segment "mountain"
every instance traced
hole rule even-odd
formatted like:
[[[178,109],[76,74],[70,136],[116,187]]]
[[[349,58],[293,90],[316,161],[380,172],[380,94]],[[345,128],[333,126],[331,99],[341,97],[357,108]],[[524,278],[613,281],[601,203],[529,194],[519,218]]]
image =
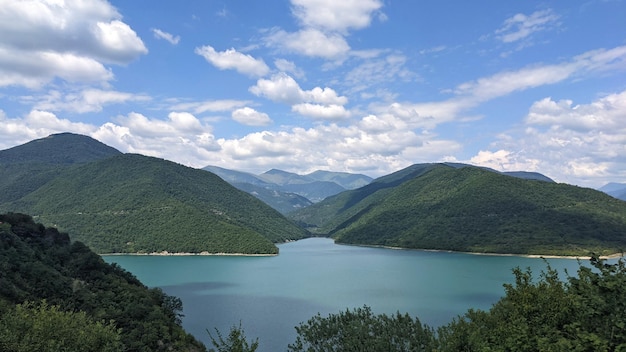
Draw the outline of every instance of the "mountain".
[[[160,288],[148,288],[128,272],[118,266],[105,263],[101,257],[79,242],[70,243],[68,234],[34,222],[31,216],[21,214],[0,214],[0,328],[0,351],[35,351],[39,350],[82,351],[206,351],[205,347],[182,329],[180,322],[182,303],[178,298],[166,295]]]
[[[213,172],[232,185],[255,196],[283,214],[287,214],[293,211],[306,207],[327,197],[344,191],[348,189],[354,189],[369,183],[372,179],[365,175],[323,171],[316,171],[307,175],[301,175],[280,170],[273,169],[259,175],[227,169],[215,166],[207,166],[202,169]]]
[[[0,210],[33,214],[37,220],[46,224],[52,224],[73,235],[73,240],[80,240],[99,253],[123,252],[190,252],[268,254],[278,253],[274,243],[305,237],[306,232],[254,197],[233,187],[212,173],[187,167],[161,159],[131,154],[112,153],[112,156],[88,162],[75,163],[64,167],[54,167],[36,186],[31,182],[24,184],[21,179],[13,177],[11,184],[17,190],[12,196],[0,203]],[[33,154],[48,154],[51,160],[62,160],[54,151],[64,152],[68,148],[52,149]],[[56,143],[64,146],[77,139],[75,135],[56,135],[53,139],[71,139],[68,143]],[[17,146],[11,153],[20,153]],[[11,168],[3,170],[5,174],[11,172]],[[26,157],[22,165],[29,163]]]
[[[319,181],[326,181],[333,182],[348,190],[355,189],[366,185],[370,183],[373,179],[368,176],[360,174],[356,174],[341,172],[334,172],[328,171],[318,170],[306,175],[309,178]]]
[[[522,179],[472,166],[458,167],[442,164],[417,164],[378,179],[363,187],[336,195],[309,207],[292,213],[288,216],[317,234],[333,236],[338,243],[493,253],[576,255],[587,255],[591,252],[610,254],[623,251],[626,247],[626,204],[595,190],[557,183]]]
[[[31,141],[19,146],[0,151],[0,164],[4,165],[9,164],[18,164],[31,163],[69,165],[89,162],[120,154],[121,152],[90,137],[82,135],[69,133],[62,133],[58,134],[54,134],[44,138]]]
[[[60,171],[68,167],[78,164],[90,162],[121,154],[121,152],[90,137],[70,133],[52,134],[45,138],[34,140],[22,145],[0,151],[0,203],[14,201],[37,189],[47,182],[59,175]]]
[[[609,183],[604,186],[600,188],[599,189],[599,190],[612,196],[618,199],[626,201],[626,183]]]
[[[239,189],[253,195],[282,214],[286,214],[292,211],[306,207],[313,204],[310,200],[298,194],[282,190],[282,186],[264,181],[259,177],[252,174],[213,166],[207,166],[202,169],[214,173],[230,184]]]

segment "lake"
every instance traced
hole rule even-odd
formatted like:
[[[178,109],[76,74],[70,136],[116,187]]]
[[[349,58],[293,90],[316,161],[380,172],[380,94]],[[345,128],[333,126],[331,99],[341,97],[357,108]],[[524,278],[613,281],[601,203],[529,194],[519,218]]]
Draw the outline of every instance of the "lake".
[[[509,256],[490,256],[443,252],[404,250],[338,245],[328,238],[312,238],[279,245],[281,255],[269,257],[221,256],[104,256],[105,262],[114,262],[132,273],[148,286],[161,288],[167,293],[181,298],[184,306],[183,327],[211,348],[206,329],[214,332],[217,327],[225,337],[232,326],[241,324],[248,340],[259,337],[259,352],[284,351],[295,340],[296,334],[294,327],[320,312],[323,317],[350,308],[369,306],[374,313],[408,313],[419,318],[421,322],[436,327],[447,323],[470,308],[489,309],[504,293],[503,284],[515,281],[511,271],[515,267],[532,269],[536,277],[547,267],[543,259]],[[565,268],[574,276],[579,264],[575,259],[547,259],[551,266],[562,273]]]

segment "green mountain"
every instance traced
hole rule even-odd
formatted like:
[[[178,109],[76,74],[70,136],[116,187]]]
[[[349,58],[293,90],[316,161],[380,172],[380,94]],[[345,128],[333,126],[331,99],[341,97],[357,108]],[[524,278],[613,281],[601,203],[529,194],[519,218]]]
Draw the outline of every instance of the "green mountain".
[[[113,156],[89,162],[76,163],[57,168],[36,187],[25,186],[15,177],[12,185],[18,190],[17,195],[0,203],[0,210],[33,214],[39,222],[59,227],[63,231],[72,232],[73,239],[83,242],[99,253],[122,252],[191,252],[265,254],[275,254],[278,250],[274,243],[305,237],[306,232],[254,197],[233,187],[212,173],[187,167],[160,159],[130,154],[113,153]],[[47,148],[52,160],[60,159],[54,152],[63,153],[66,149]],[[74,139],[74,135],[55,136]]]
[[[116,265],[110,265],[79,241],[71,243],[67,234],[34,222],[29,215],[10,213],[0,215],[0,321],[0,350],[5,351],[153,351],[206,351],[205,347],[182,329],[180,322],[182,303],[178,298],[166,295],[160,288],[149,289],[131,274]]]
[[[626,249],[626,203],[598,191],[564,184],[522,179],[475,167],[462,167],[439,164],[418,164],[378,179],[366,186],[331,197],[319,203],[288,215],[315,234],[332,236],[339,243],[430,249],[497,253],[567,255],[612,254]]]
[[[68,133],[53,134],[45,138],[34,140],[25,144],[8,149],[0,151],[0,203],[14,201],[37,189],[47,182],[58,176],[63,169],[78,164],[90,162],[121,154],[115,149],[86,136]]]

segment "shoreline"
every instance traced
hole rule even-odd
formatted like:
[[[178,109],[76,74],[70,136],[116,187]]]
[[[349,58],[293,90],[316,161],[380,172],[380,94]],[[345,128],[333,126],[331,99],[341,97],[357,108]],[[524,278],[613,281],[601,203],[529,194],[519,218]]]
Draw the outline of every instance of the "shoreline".
[[[429,249],[409,248],[378,245],[366,245],[338,243],[334,242],[339,245],[355,246],[377,248],[381,248],[395,250],[421,251],[426,252],[434,252],[455,253],[488,256],[498,256],[519,257],[539,259],[543,258],[546,259],[566,259],[587,260],[591,259],[591,256],[575,256],[553,255],[529,254],[500,253],[478,252],[472,252],[437,249]],[[609,259],[626,258],[626,253],[614,253],[614,254],[599,256],[599,259]]]
[[[163,252],[139,253],[99,253],[98,256],[235,256],[258,257],[265,257],[276,256],[279,254],[256,254],[236,253],[232,253],[218,252],[220,253],[202,252],[197,253],[189,252],[175,252],[161,251]]]

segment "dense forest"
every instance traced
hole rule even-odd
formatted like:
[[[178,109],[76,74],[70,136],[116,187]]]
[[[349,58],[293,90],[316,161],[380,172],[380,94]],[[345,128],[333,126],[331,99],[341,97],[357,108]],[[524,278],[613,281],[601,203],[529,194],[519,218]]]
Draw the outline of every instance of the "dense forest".
[[[68,234],[34,222],[29,215],[9,213],[0,216],[0,351],[7,351],[175,351],[204,351],[205,347],[182,329],[180,322],[182,311],[182,303],[178,298],[169,296],[158,288],[148,288],[131,274],[116,265],[109,265],[81,242],[70,242]]]
[[[69,134],[60,134],[0,152],[0,212],[20,212],[30,214],[38,221],[72,234],[72,240],[79,240],[98,253],[206,252],[219,253],[277,254],[275,243],[307,237],[307,232],[255,197],[233,187],[212,173],[188,167],[161,159],[134,154],[123,154],[88,137]],[[37,150],[50,158],[35,157]]]
[[[555,255],[588,255],[593,252],[604,255],[622,252],[626,247],[626,203],[595,190],[550,182],[522,179],[471,166],[455,167],[443,164],[419,164],[381,178],[356,190],[344,192],[289,215],[292,219],[316,234],[333,237],[338,243],[374,245],[409,248],[434,249],[476,252]]]

